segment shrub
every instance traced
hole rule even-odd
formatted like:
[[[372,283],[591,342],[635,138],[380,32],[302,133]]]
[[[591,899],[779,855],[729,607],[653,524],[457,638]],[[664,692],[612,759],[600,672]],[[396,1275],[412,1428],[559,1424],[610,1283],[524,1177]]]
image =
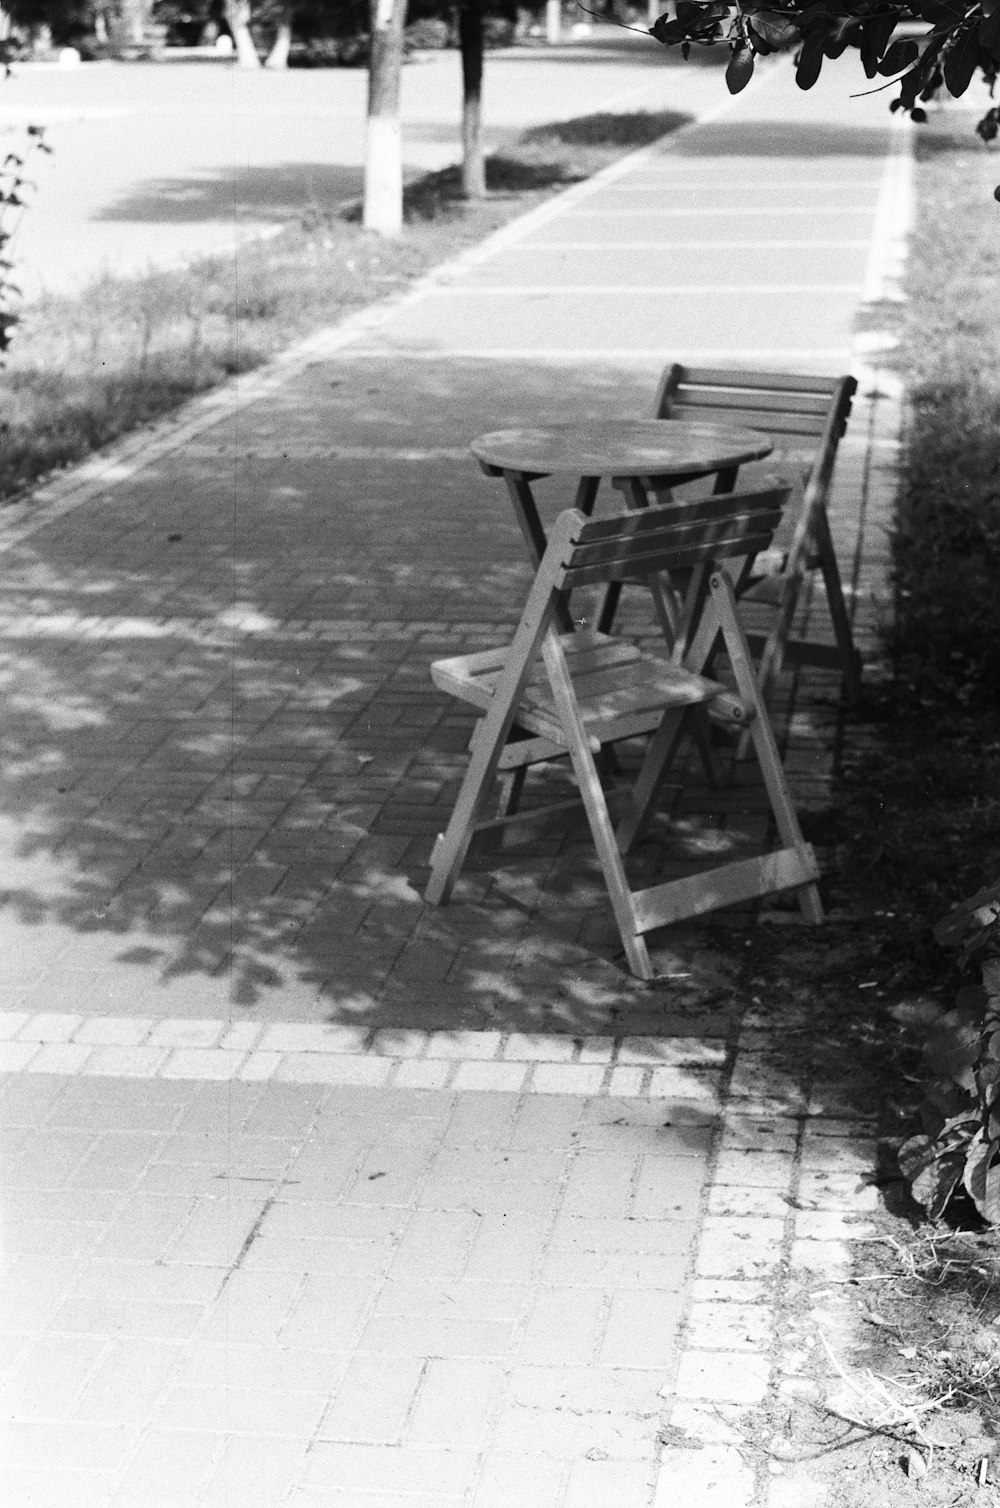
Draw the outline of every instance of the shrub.
[[[982,982],[960,989],[955,1008],[938,1018],[931,1027],[923,1052],[933,1075],[919,1113],[924,1129],[904,1143],[899,1152],[899,1165],[915,1199],[925,1207],[931,1220],[939,1219],[961,1186],[988,1224],[1000,1223],[1000,883],[980,891],[951,913],[935,929],[935,939],[944,946],[959,946],[963,963],[977,965]]]

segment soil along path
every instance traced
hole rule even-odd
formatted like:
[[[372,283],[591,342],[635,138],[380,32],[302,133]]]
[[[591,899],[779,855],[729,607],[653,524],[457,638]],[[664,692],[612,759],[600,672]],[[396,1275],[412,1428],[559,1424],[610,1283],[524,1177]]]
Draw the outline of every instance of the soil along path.
[[[469,729],[429,686],[429,659],[495,640],[514,620],[529,571],[509,506],[466,457],[473,434],[519,420],[646,413],[660,364],[698,353],[839,369],[852,358],[852,317],[888,246],[879,229],[895,181],[888,119],[864,101],[850,129],[835,95],[801,100],[784,65],[706,124],[572,191],[389,307],[362,317],[45,492],[2,541],[10,606],[0,621],[9,704],[3,732],[2,1114],[17,1168],[6,1228],[4,1395],[13,1414],[11,1499],[87,1502],[105,1508],[173,1501],[312,1508],[324,1503],[528,1505],[761,1503],[763,1491],[717,1420],[766,1396],[774,1376],[773,1300],[795,1229],[789,1203],[805,1100],[761,1071],[760,1039],[709,928],[675,928],[657,950],[664,979],[644,988],[624,974],[600,876],[579,828],[467,886],[461,904],[431,912],[419,898],[431,841],[446,820]],[[839,527],[863,634],[871,625],[889,494],[893,408],[863,368],[865,392],[841,468]],[[824,806],[837,717],[834,686],[820,673],[795,683],[781,716],[800,807]],[[753,827],[752,791],[701,818]],[[845,1130],[823,1105],[802,1154]],[[746,262],[771,274],[788,253],[773,293],[750,288]],[[819,295],[832,265],[858,297]]]

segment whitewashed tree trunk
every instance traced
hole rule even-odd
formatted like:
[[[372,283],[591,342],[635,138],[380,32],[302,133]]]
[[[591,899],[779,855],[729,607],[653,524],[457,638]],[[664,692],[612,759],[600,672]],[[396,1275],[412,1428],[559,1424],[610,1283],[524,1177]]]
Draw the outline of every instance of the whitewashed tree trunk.
[[[400,116],[400,88],[407,0],[370,0],[371,32],[363,222],[365,227],[387,237],[401,235],[403,202],[402,143]]]
[[[549,44],[558,44],[561,38],[561,0],[547,0],[546,9],[546,39]]]
[[[262,65],[250,32],[251,7],[250,0],[227,0],[226,15],[234,40],[237,62],[240,67],[254,70]]]
[[[463,0],[459,13],[459,29],[463,82],[463,112],[462,123],[463,145],[462,180],[463,194],[468,198],[483,198],[487,193],[481,123],[482,79],[483,73],[483,21],[482,0]]]
[[[292,37],[292,23],[290,6],[283,6],[280,13],[275,38],[265,62],[265,67],[272,69],[287,69]]]

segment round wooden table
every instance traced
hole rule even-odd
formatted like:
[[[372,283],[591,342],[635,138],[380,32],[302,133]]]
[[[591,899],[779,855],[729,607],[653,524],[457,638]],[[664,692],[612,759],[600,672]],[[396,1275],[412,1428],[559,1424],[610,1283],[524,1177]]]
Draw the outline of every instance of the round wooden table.
[[[766,457],[774,447],[766,434],[746,428],[696,421],[658,420],[588,421],[495,431],[478,437],[470,447],[486,474],[503,478],[533,562],[539,564],[548,542],[530,484],[547,476],[568,475],[579,479],[574,505],[588,517],[593,511],[601,481],[607,477],[635,508],[648,506],[648,489],[662,490],[714,474],[716,494],[732,491],[740,465]],[[618,593],[611,592],[601,614],[600,628],[608,630]]]

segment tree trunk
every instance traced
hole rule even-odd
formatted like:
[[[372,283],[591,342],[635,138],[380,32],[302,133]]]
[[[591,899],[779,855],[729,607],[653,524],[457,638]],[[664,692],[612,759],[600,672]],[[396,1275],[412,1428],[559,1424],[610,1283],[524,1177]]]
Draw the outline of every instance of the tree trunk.
[[[463,82],[463,111],[462,124],[463,146],[462,183],[464,197],[481,198],[486,196],[485,164],[481,133],[481,112],[483,65],[483,25],[482,0],[463,0],[459,13],[459,29]]]
[[[547,0],[546,9],[546,39],[549,44],[559,44],[561,37],[561,0]]]
[[[281,5],[275,38],[265,62],[265,67],[272,69],[287,69],[292,37],[292,19],[290,5]]]
[[[237,63],[241,68],[256,69],[262,65],[250,32],[251,7],[250,0],[226,0],[226,17],[232,33],[235,46]]]
[[[387,237],[399,236],[402,229],[402,144],[400,118],[400,88],[407,0],[370,0],[371,29],[363,224],[367,228]]]

